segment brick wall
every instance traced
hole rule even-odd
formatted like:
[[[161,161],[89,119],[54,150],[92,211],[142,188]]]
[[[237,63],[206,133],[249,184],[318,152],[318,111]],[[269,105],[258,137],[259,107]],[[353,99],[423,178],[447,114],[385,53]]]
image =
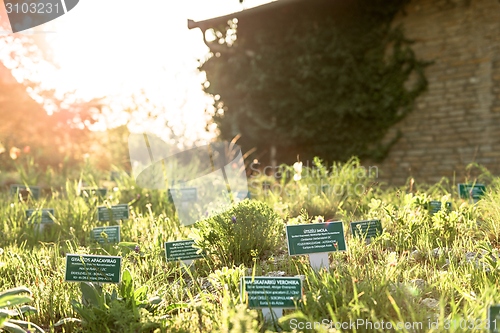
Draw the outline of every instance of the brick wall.
[[[457,181],[463,181],[465,166],[471,162],[482,164],[495,174],[500,175],[500,0],[414,0],[406,7],[406,15],[400,15],[394,23],[403,25],[407,36],[416,41],[413,48],[418,58],[435,61],[426,69],[426,75],[429,81],[428,91],[418,98],[414,111],[391,129],[387,136],[388,141],[399,129],[402,133],[402,137],[392,148],[387,157],[382,163],[370,164],[379,166],[380,179],[394,185],[403,185],[410,176],[417,182],[434,183],[445,177],[452,179],[455,174]]]

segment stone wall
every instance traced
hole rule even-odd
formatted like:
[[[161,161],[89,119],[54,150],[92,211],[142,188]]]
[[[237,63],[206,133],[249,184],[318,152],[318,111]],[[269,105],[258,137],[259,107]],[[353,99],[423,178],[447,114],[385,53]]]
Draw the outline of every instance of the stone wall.
[[[455,178],[457,182],[464,181],[465,168],[471,161],[485,166],[495,174],[500,175],[500,0],[413,0],[405,9],[406,13],[399,16],[393,24],[403,24],[407,36],[417,42],[412,46],[419,59],[434,61],[425,71],[429,82],[428,91],[417,99],[414,111],[391,129],[387,136],[388,141],[399,130],[403,135],[392,148],[385,160],[378,164],[381,180],[393,185],[402,185],[412,176],[418,183],[433,183],[439,181],[442,177]]]

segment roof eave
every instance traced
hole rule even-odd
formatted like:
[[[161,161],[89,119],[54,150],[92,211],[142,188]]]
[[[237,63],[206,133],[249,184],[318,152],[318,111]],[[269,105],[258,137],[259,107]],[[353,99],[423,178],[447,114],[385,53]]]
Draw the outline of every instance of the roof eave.
[[[228,21],[235,18],[239,19],[251,16],[268,11],[273,10],[295,3],[305,1],[303,0],[278,0],[280,1],[275,1],[265,4],[248,9],[217,17],[199,21],[188,19],[188,29],[200,28],[203,32],[204,31],[220,24],[224,24]]]

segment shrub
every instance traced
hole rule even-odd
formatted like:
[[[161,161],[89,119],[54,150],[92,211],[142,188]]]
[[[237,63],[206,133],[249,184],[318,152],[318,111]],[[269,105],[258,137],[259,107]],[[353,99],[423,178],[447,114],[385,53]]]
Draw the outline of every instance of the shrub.
[[[194,233],[195,245],[201,249],[206,253],[207,257],[224,266],[230,266],[243,264],[250,267],[254,258],[263,258],[277,250],[284,231],[284,225],[281,219],[275,211],[264,203],[246,199],[228,210],[222,213],[199,222],[195,225]]]

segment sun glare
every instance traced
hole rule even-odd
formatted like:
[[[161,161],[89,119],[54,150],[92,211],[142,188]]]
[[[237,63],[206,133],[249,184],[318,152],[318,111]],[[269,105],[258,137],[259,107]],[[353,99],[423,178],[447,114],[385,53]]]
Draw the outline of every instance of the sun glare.
[[[100,129],[129,121],[136,132],[154,128],[159,132],[166,121],[192,140],[196,138],[209,139],[214,135],[205,131],[207,116],[204,111],[213,102],[201,89],[205,76],[197,71],[198,60],[205,57],[209,50],[203,42],[202,32],[198,29],[188,30],[187,19],[199,20],[227,14],[270,1],[246,1],[243,6],[238,0],[216,0],[212,1],[192,0],[177,2],[158,0],[137,1],[125,0],[86,0],[80,2],[76,8],[65,15],[43,26],[44,30],[53,32],[45,35],[53,56],[53,60],[60,69],[41,68],[38,73],[44,85],[63,91],[75,91],[78,97],[88,99],[105,96],[111,105],[108,119],[100,123]],[[142,90],[152,103],[165,112],[155,123],[148,122],[142,115],[135,114],[136,119],[130,119],[130,114],[120,112],[131,96],[141,91]]]

